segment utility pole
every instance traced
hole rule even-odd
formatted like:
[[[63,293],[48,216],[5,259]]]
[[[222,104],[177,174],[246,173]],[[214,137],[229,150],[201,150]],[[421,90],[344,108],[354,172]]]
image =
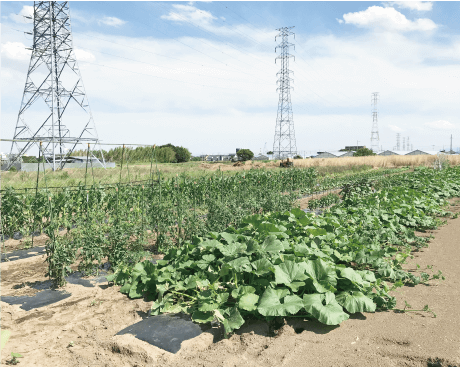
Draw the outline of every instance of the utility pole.
[[[277,116],[273,148],[274,155],[279,158],[292,157],[297,154],[293,116],[290,92],[290,83],[294,81],[290,76],[291,70],[289,70],[289,62],[290,58],[295,56],[289,54],[289,47],[294,45],[288,42],[288,37],[295,34],[289,30],[295,27],[285,27],[277,29],[279,33],[275,38],[281,37],[281,42],[275,49],[275,53],[279,49],[280,53],[275,59],[275,64],[277,60],[281,60],[281,68],[277,75],[279,78],[277,82],[279,94],[279,98]]]
[[[371,98],[373,108],[372,109],[373,122],[372,126],[371,137],[371,148],[374,153],[378,152],[379,142],[378,121],[378,112],[377,105],[379,97],[379,92],[376,92],[372,93],[372,100]]]
[[[30,61],[24,90],[13,139],[22,141],[13,141],[10,150],[10,157],[7,170],[30,149],[42,142],[42,155],[46,161],[54,170],[63,168],[67,159],[72,153],[77,145],[82,143],[96,145],[100,145],[94,122],[78,66],[73,46],[69,7],[68,2],[46,1],[34,2],[34,16],[25,18],[33,19],[33,32],[25,32],[33,37]],[[103,155],[101,164],[105,166]],[[13,155],[13,150],[18,153]]]

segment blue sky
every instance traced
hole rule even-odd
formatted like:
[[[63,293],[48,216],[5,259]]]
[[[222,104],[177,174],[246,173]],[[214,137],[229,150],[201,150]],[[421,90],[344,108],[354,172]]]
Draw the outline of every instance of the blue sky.
[[[372,123],[371,92],[380,92],[379,121],[380,145],[385,149],[394,149],[397,133],[409,138],[413,148],[427,149],[448,147],[452,133],[455,148],[460,146],[460,45],[460,2],[133,2],[86,2],[70,2],[74,47],[100,139],[107,143],[173,144],[186,146],[195,154],[230,153],[236,148],[249,148],[258,153],[266,146],[269,151],[273,144],[278,98],[276,91],[276,75],[280,66],[275,64],[276,28],[294,25],[295,61],[289,66],[294,73],[292,101],[298,151],[307,154],[324,150],[335,150],[358,143],[369,147]],[[1,2],[1,67],[2,75],[1,136],[9,139],[13,134],[30,56],[31,37],[18,31],[31,31],[31,24],[21,16],[30,14],[34,2]],[[2,142],[1,151],[9,151],[9,145]]]

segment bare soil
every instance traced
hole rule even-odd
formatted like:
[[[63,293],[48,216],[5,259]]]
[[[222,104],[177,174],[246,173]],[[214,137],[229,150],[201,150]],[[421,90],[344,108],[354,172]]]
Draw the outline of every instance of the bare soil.
[[[180,351],[175,355],[150,345],[129,335],[114,336],[117,332],[147,316],[151,303],[142,299],[132,300],[119,292],[119,287],[105,284],[91,288],[69,284],[65,288],[72,296],[55,304],[25,312],[17,306],[0,302],[2,328],[11,330],[11,337],[2,351],[1,365],[5,365],[12,351],[24,355],[20,360],[20,366],[162,366],[166,367],[191,366],[380,366],[460,366],[460,314],[457,309],[460,298],[460,218],[447,219],[448,224],[432,232],[435,237],[427,248],[414,253],[414,258],[406,265],[406,269],[415,269],[418,263],[422,269],[431,264],[435,273],[441,269],[447,280],[430,280],[428,284],[402,288],[394,293],[398,299],[398,308],[403,308],[405,300],[416,309],[421,309],[427,304],[437,314],[436,318],[425,312],[400,313],[394,311],[356,314],[336,328],[301,319],[287,318],[284,325],[273,334],[264,322],[251,322],[228,339],[223,339],[219,330],[215,328],[183,343]],[[2,295],[21,295],[31,291],[29,284],[45,280],[46,265],[43,255],[31,258],[1,264]],[[457,198],[450,210],[460,212],[460,203]]]

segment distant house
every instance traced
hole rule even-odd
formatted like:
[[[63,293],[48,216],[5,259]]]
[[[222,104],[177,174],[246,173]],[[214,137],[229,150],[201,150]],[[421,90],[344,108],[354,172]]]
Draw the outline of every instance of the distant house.
[[[354,152],[352,151],[330,151],[328,152],[318,152],[318,154],[313,158],[334,158],[349,157],[353,156]]]
[[[387,150],[380,152],[377,154],[383,156],[400,155],[404,155],[408,153],[405,151]]]
[[[214,162],[223,161],[231,161],[237,155],[233,153],[232,154],[222,155],[201,155],[200,157],[202,161]]]
[[[415,150],[407,153],[405,154],[407,155],[435,155],[441,152],[437,151],[427,151]]]
[[[264,155],[260,155],[256,157],[251,158],[253,159],[251,160],[269,160],[269,157]]]

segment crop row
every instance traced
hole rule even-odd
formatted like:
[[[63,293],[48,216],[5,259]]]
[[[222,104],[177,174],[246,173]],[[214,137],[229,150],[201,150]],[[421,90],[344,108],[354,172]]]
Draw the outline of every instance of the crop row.
[[[397,300],[388,292],[405,284],[414,285],[433,279],[443,279],[442,273],[430,274],[423,272],[417,275],[402,268],[413,250],[427,245],[429,238],[416,236],[415,231],[437,228],[443,221],[438,217],[447,215],[443,208],[448,204],[447,198],[460,196],[460,167],[443,170],[417,169],[413,172],[387,177],[376,182],[364,178],[345,186],[342,192],[342,201],[318,217],[297,209],[253,215],[244,218],[238,223],[218,232],[209,232],[184,241],[180,247],[170,248],[162,261],[155,265],[148,261],[119,266],[109,280],[122,286],[120,291],[132,298],[146,297],[153,301],[152,314],[184,312],[189,313],[195,322],[204,323],[216,321],[222,324],[227,334],[240,327],[250,318],[271,320],[275,317],[293,316],[316,319],[325,324],[336,325],[349,318],[349,314],[394,308]]]
[[[140,211],[141,201],[145,207],[144,214],[154,215],[161,209],[177,207],[192,209],[200,208],[204,211],[217,200],[222,203],[233,201],[237,198],[239,202],[247,202],[247,205],[257,206],[264,211],[273,211],[284,199],[274,199],[272,194],[282,192],[289,193],[296,192],[299,196],[317,191],[326,190],[363,177],[382,177],[392,171],[388,170],[381,170],[374,172],[359,173],[351,176],[328,177],[318,180],[317,173],[314,169],[292,169],[283,171],[275,171],[253,170],[230,176],[220,174],[192,179],[185,176],[168,179],[164,179],[158,170],[155,180],[140,184],[109,186],[82,186],[75,189],[48,190],[44,189],[30,190],[26,193],[9,188],[1,194],[2,234],[12,237],[16,231],[27,235],[34,232],[42,231],[51,224],[50,219],[53,215],[54,226],[70,228],[87,215],[88,208],[95,208],[105,213],[105,220],[119,216],[123,216],[126,209]],[[156,226],[156,217],[147,220]],[[52,216],[50,210],[51,206],[53,211]],[[48,205],[51,200],[52,206]]]

